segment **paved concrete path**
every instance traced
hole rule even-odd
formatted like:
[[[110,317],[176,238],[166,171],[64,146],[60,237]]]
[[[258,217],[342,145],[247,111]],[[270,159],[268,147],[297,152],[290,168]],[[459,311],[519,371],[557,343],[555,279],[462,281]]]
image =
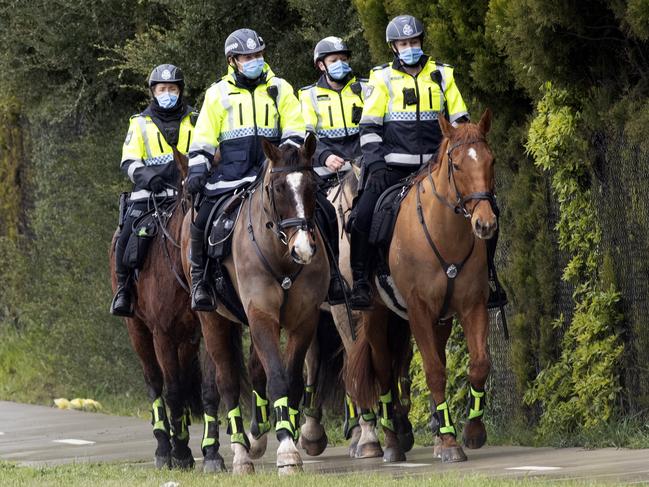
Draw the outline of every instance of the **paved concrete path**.
[[[325,473],[342,473],[362,470],[366,472],[422,474],[452,471],[484,474],[497,477],[540,476],[561,479],[596,479],[617,484],[649,484],[649,450],[607,449],[587,450],[576,448],[567,449],[487,446],[477,451],[466,450],[469,461],[457,464],[442,465],[440,461],[432,458],[432,448],[417,447],[407,454],[407,463],[385,464],[380,459],[352,460],[347,456],[347,447],[329,447],[321,457],[304,457],[306,471]],[[151,465],[155,444],[149,422],[137,418],[113,416],[0,401],[0,459],[17,462],[23,465],[54,465],[75,462],[118,462]],[[269,442],[268,452],[261,461],[255,462],[257,471],[274,471],[275,452],[277,444],[274,439]],[[196,457],[200,457],[200,442],[203,425],[192,425],[190,446]],[[225,433],[221,431],[222,451],[227,465],[231,465],[232,457]]]

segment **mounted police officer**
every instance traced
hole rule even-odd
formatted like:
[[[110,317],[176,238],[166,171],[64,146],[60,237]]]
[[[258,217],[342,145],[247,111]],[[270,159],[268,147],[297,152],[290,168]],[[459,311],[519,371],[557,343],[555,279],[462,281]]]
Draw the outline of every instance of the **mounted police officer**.
[[[338,254],[338,230],[335,209],[326,198],[325,189],[334,184],[328,180],[337,179],[337,175],[351,169],[351,161],[356,160],[359,165],[361,156],[358,125],[361,118],[363,103],[363,91],[368,80],[356,78],[349,64],[351,51],[339,37],[329,36],[318,42],[314,50],[314,65],[321,75],[317,82],[300,90],[299,95],[307,130],[317,134],[318,144],[314,157],[315,170],[324,180],[323,190],[318,193],[318,209],[324,213],[323,218],[329,227],[330,239],[336,258]],[[332,279],[329,292],[329,304],[338,304],[344,302],[343,286],[336,272],[332,269]]]
[[[133,225],[140,217],[152,208],[151,198],[163,200],[175,197],[180,177],[174,158],[174,148],[187,155],[197,114],[183,99],[184,79],[182,71],[172,64],[162,64],[153,69],[149,77],[148,83],[152,98],[149,105],[142,113],[132,116],[122,152],[121,169],[134,182],[134,187],[129,196],[128,204],[120,235],[116,243],[115,254],[116,275],[118,287],[111,305],[111,313],[120,316],[132,316],[134,308],[133,295],[131,290],[133,267],[133,263],[125,262],[125,253],[129,239],[140,238],[132,233]],[[136,243],[128,248],[138,248]]]
[[[467,108],[455,83],[453,70],[451,66],[434,61],[423,53],[422,48],[424,33],[423,25],[419,20],[409,15],[402,15],[390,20],[386,30],[386,40],[394,56],[392,63],[373,68],[365,94],[365,103],[360,126],[360,142],[363,154],[363,174],[364,188],[355,205],[351,236],[351,263],[354,281],[351,302],[352,308],[362,309],[371,307],[370,265],[373,255],[368,239],[374,208],[379,197],[388,187],[413,174],[436,154],[443,137],[436,118],[443,116],[453,123],[460,123],[468,120]]]
[[[192,194],[202,193],[203,197],[195,221],[191,227],[191,247],[190,252],[192,283],[192,310],[209,311],[215,309],[215,299],[205,275],[207,260],[203,244],[205,228],[212,210],[218,197],[249,184],[256,179],[265,161],[265,156],[261,146],[261,136],[274,143],[301,145],[304,140],[305,127],[299,103],[290,84],[285,80],[276,76],[264,61],[263,53],[266,46],[262,38],[252,29],[239,29],[228,36],[225,42],[225,54],[228,64],[228,73],[207,90],[197,123],[194,137],[189,152],[189,172],[185,187]],[[220,163],[213,164],[217,147],[220,151]]]

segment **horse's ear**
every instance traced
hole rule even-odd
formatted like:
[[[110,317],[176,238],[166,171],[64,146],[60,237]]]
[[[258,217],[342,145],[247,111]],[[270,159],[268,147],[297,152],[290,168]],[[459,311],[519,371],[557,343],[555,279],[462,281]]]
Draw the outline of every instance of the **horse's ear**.
[[[483,135],[487,135],[491,127],[492,115],[490,108],[486,108],[478,124],[480,130]]]
[[[312,164],[312,157],[315,152],[317,144],[317,138],[312,132],[308,132],[304,142],[303,151],[305,157],[309,164]]]
[[[280,156],[280,152],[278,148],[264,137],[262,137],[261,142],[264,153],[271,163],[275,163],[279,161],[281,157]]]
[[[444,137],[451,139],[455,129],[450,123],[444,116],[440,116],[439,118],[438,116],[438,122],[441,130]]]

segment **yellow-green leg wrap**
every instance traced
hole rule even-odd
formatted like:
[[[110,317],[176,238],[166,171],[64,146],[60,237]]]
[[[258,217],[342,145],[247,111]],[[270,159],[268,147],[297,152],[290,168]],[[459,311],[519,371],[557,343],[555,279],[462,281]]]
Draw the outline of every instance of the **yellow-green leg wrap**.
[[[204,415],[204,431],[201,446],[203,450],[207,447],[218,445],[218,437],[219,433],[218,431],[219,423],[217,418],[211,416],[206,413]]]
[[[227,432],[230,436],[231,443],[238,443],[242,445],[247,449],[250,449],[250,444],[243,427],[243,421],[239,405],[235,408],[230,410],[227,415],[228,419],[228,425]]]
[[[264,434],[271,430],[271,425],[269,415],[269,401],[261,396],[260,394],[253,390],[253,402],[254,420],[251,425],[251,432],[256,439],[260,438]]]
[[[321,410],[317,407],[316,402],[315,389],[315,385],[306,385],[304,394],[303,403],[303,411],[306,416],[312,417],[319,421],[320,421],[322,415]]]
[[[300,429],[300,414],[299,410],[294,409],[290,407],[288,409],[289,415],[289,419],[293,428],[293,437],[296,442],[299,439]]]
[[[390,389],[388,392],[380,396],[379,400],[380,410],[380,424],[385,428],[390,430],[394,432],[396,431],[394,426],[393,417],[393,405],[392,392]]]
[[[445,434],[451,434],[456,437],[456,430],[454,426],[450,417],[450,413],[448,405],[446,401],[445,401],[436,406],[434,416],[436,424],[433,428],[433,433],[438,435]]]
[[[352,430],[359,425],[359,418],[357,409],[350,396],[347,393],[345,396],[345,413],[344,428],[343,430],[345,439],[350,439],[352,434]]]
[[[287,431],[292,437],[295,437],[295,429],[293,425],[289,411],[288,402],[288,397],[284,396],[274,402],[275,417],[276,419],[275,428],[276,432],[283,429]]]
[[[180,441],[189,441],[188,416],[186,413],[181,416],[179,420],[175,420],[174,421],[172,417],[171,426],[171,436],[175,438]]]
[[[154,434],[156,430],[158,430],[170,435],[170,428],[169,423],[166,412],[166,406],[162,397],[158,397],[152,404],[152,418],[151,422],[153,426]]]
[[[469,420],[482,417],[484,415],[485,397],[485,390],[480,391],[475,389],[470,385],[470,397],[469,401],[468,412]]]

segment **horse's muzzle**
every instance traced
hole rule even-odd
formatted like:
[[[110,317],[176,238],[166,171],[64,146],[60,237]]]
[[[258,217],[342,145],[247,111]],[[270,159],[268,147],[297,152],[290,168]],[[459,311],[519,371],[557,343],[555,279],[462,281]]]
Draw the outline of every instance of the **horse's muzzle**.
[[[472,224],[473,229],[474,233],[478,238],[483,239],[489,239],[493,237],[496,231],[498,225],[497,220],[494,215],[493,219],[489,220],[484,220],[480,217],[474,217]]]
[[[315,253],[316,247],[310,232],[303,230],[298,230],[293,242],[290,253],[291,257],[296,263],[304,265],[309,264]]]

